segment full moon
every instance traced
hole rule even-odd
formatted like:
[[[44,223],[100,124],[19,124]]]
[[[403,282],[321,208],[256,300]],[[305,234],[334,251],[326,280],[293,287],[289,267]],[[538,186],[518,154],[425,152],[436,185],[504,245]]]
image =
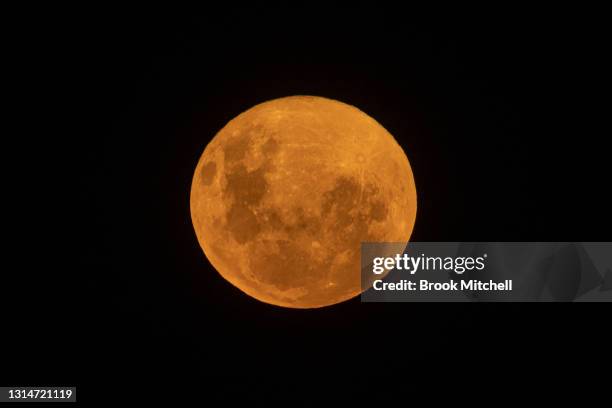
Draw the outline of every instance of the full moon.
[[[315,308],[335,304],[357,296],[362,292],[360,250],[361,242],[408,242],[415,222],[417,201],[414,179],[407,156],[391,134],[378,122],[354,106],[326,98],[311,96],[291,96],[261,103],[238,115],[219,131],[205,149],[196,167],[191,187],[190,206],[192,221],[198,241],[209,261],[225,279],[248,295],[267,303],[290,308]]]

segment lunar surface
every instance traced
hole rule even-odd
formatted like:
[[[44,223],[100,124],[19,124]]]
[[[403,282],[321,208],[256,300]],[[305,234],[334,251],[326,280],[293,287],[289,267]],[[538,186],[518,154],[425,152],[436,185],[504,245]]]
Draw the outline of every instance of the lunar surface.
[[[309,96],[294,96],[269,101],[255,106],[230,121],[207,145],[196,167],[191,189],[190,204],[192,220],[198,240],[207,258],[223,277],[245,293],[263,302],[291,308],[314,308],[340,303],[361,293],[360,242],[408,242],[416,217],[416,189],[409,161],[391,134],[372,118],[355,107],[331,99]]]

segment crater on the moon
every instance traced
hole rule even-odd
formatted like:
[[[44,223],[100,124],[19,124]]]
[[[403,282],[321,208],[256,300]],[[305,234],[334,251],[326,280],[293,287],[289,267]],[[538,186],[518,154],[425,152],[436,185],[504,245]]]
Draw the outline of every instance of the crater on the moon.
[[[211,262],[225,278],[249,294],[263,301],[291,307],[317,307],[338,302],[360,294],[360,243],[366,241],[408,241],[416,213],[414,183],[408,162],[401,149],[383,128],[360,111],[348,105],[322,98],[292,97],[273,101],[256,106],[230,122],[207,147],[196,170],[191,197],[192,216],[198,239]]]

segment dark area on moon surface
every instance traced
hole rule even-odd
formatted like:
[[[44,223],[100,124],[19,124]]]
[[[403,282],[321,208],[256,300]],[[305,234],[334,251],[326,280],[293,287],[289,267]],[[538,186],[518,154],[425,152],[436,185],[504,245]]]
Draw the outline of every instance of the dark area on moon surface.
[[[350,103],[382,123],[408,154],[417,186],[419,207],[413,238],[417,241],[610,241],[610,151],[605,144],[609,132],[607,91],[608,13],[578,4],[489,6],[470,9],[466,3],[445,22],[441,8],[432,22],[406,2],[404,8],[377,2],[352,2],[349,7],[330,2],[319,8],[314,2],[238,5],[225,2],[221,10],[207,4],[202,11],[172,11],[170,5],[72,6],[31,7],[19,29],[9,30],[6,41],[23,55],[7,58],[7,65],[18,66],[24,76],[7,75],[7,83],[20,87],[19,98],[8,97],[10,106],[27,108],[16,132],[6,132],[3,161],[6,183],[19,185],[18,194],[5,193],[3,202],[21,208],[4,212],[8,223],[18,225],[16,233],[7,230],[1,301],[5,319],[2,331],[1,385],[75,385],[82,405],[127,403],[191,397],[198,405],[223,406],[236,394],[264,401],[285,396],[289,402],[332,396],[357,399],[395,397],[404,405],[444,395],[483,400],[486,389],[499,391],[494,400],[543,393],[547,402],[579,392],[583,404],[590,395],[605,397],[608,385],[599,380],[609,371],[609,307],[593,304],[363,304],[357,298],[331,307],[313,310],[292,310],[271,306],[246,296],[215,273],[194,237],[188,197],[195,165],[209,139],[231,119],[256,103],[289,95],[319,95]],[[338,189],[329,188],[328,195],[355,195],[353,180],[337,180]],[[209,163],[203,180],[213,179],[226,170]],[[282,228],[300,228],[302,215],[295,210],[295,222]],[[12,142],[24,143],[24,154],[12,148]],[[467,387],[454,394],[448,389],[459,384]],[[605,287],[611,287],[612,272],[607,273]],[[589,384],[574,382],[576,374]],[[240,144],[230,154],[240,155]],[[19,45],[26,36],[32,43]]]

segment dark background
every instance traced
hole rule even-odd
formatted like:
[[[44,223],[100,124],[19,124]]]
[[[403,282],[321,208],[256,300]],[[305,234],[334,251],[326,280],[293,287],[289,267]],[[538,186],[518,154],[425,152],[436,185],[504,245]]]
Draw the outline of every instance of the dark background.
[[[51,52],[51,62],[75,61],[62,71],[71,88],[70,100],[76,133],[61,139],[60,149],[70,160],[57,159],[62,189],[52,184],[43,198],[60,202],[64,189],[72,194],[63,222],[73,228],[56,227],[49,258],[28,255],[30,270],[53,275],[54,289],[23,303],[14,317],[41,316],[40,331],[23,322],[12,338],[12,350],[37,349],[45,356],[14,353],[3,361],[13,384],[76,384],[82,401],[100,399],[104,384],[139,384],[155,390],[154,396],[170,396],[172,391],[151,385],[181,380],[198,385],[193,389],[222,396],[245,392],[250,396],[306,395],[321,390],[352,397],[373,386],[372,378],[398,379],[434,370],[441,376],[452,371],[474,370],[485,376],[514,369],[563,372],[602,358],[604,350],[605,305],[545,304],[363,304],[357,299],[318,310],[293,310],[271,306],[247,297],[220,277],[209,264],[197,242],[189,215],[189,193],[193,170],[206,144],[231,118],[258,103],[275,98],[299,94],[325,96],[357,106],[381,123],[400,143],[408,155],[417,184],[418,210],[414,241],[609,241],[609,203],[606,193],[610,170],[604,139],[608,133],[597,124],[603,114],[599,66],[601,29],[594,16],[569,10],[460,10],[446,21],[424,18],[418,11],[365,4],[244,7],[177,12],[165,10],[93,10],[78,17],[75,29],[60,27],[62,52]],[[120,395],[135,397],[123,388]]]

